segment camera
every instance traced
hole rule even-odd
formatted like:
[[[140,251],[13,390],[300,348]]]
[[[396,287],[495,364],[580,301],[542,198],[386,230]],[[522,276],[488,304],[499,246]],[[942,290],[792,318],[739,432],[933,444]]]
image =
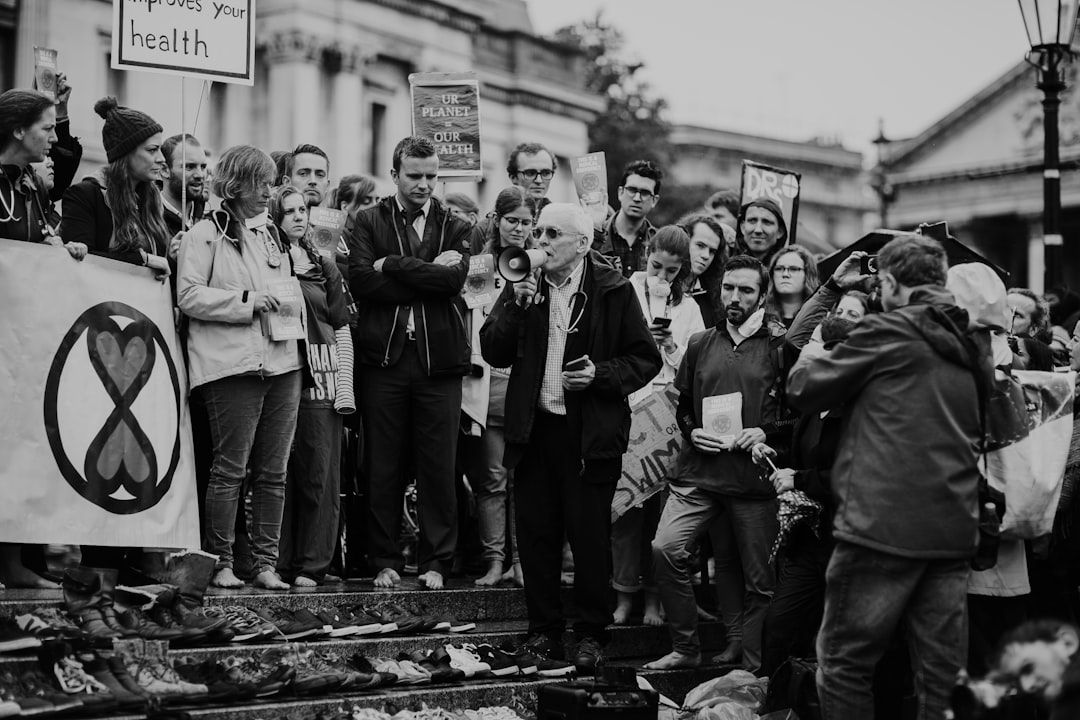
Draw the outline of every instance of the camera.
[[[860,259],[860,273],[864,275],[871,274],[878,274],[878,264],[876,255],[867,255]]]

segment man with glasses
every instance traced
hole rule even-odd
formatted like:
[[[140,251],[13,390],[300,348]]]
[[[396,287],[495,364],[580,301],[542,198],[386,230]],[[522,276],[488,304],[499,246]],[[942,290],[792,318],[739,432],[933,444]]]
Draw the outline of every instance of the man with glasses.
[[[661,369],[661,359],[628,281],[590,250],[594,227],[585,210],[576,204],[551,203],[542,210],[533,234],[547,258],[541,271],[503,289],[480,333],[483,357],[494,367],[512,367],[506,398],[504,466],[515,471],[515,512],[529,623],[527,649],[553,662],[564,658],[561,638],[565,625],[560,596],[560,573],[564,532],[569,541],[575,560],[574,600],[578,613],[573,661],[580,671],[590,674],[601,661],[613,615],[607,603],[610,572],[610,508],[629,438],[630,414],[625,397],[649,382]]]
[[[542,144],[533,142],[525,142],[518,145],[511,151],[507,166],[507,173],[511,184],[522,188],[536,201],[538,211],[551,202],[546,197],[557,166],[555,155]],[[499,234],[496,227],[497,219],[493,212],[475,224],[470,237],[471,254],[480,254],[489,238]]]
[[[620,209],[602,228],[595,231],[593,246],[599,253],[607,257],[624,276],[628,277],[637,271],[645,270],[645,245],[657,229],[646,218],[658,202],[663,172],[648,160],[638,160],[629,164],[624,170],[618,193]]]

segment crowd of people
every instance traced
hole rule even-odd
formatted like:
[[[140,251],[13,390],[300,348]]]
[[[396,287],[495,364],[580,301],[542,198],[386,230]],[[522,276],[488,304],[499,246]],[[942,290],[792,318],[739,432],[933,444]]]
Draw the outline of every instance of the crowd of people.
[[[345,428],[362,433],[368,555],[376,588],[398,587],[406,564],[401,541],[403,493],[415,481],[419,527],[416,561],[420,586],[444,589],[459,545],[459,487],[465,481],[475,497],[482,570],[476,585],[523,585],[532,653],[561,660],[567,620],[560,596],[567,554],[573,558],[573,664],[586,671],[602,663],[611,626],[636,619],[640,592],[643,623],[668,626],[673,650],[647,667],[666,669],[701,665],[700,608],[693,584],[703,552],[711,551],[726,646],[713,660],[770,676],[789,657],[818,657],[821,704],[826,718],[873,718],[876,667],[888,653],[907,651],[920,717],[943,717],[959,671],[986,672],[1003,632],[1038,614],[1074,619],[1077,601],[1067,472],[1059,538],[1003,543],[995,569],[972,572],[980,521],[978,457],[984,434],[983,403],[997,371],[1078,369],[1080,297],[1058,287],[1048,297],[1004,284],[985,264],[952,267],[940,242],[916,233],[901,235],[881,249],[872,272],[853,251],[828,278],[819,278],[817,258],[790,240],[784,214],[776,201],[719,191],[696,213],[659,228],[648,219],[661,200],[663,171],[646,159],[625,166],[613,205],[553,202],[547,196],[558,158],[540,143],[522,142],[508,156],[507,183],[486,215],[466,194],[435,195],[440,159],[429,140],[406,136],[393,151],[393,194],[379,199],[373,179],[346,173],[332,191],[332,159],[313,143],[270,153],[251,146],[229,147],[209,167],[204,147],[191,134],[168,135],[153,117],[106,97],[96,103],[107,165],[76,182],[81,151],[66,110],[70,89],[62,76],[56,100],[29,89],[0,93],[0,237],[57,246],[78,262],[90,254],[146,267],[173,289],[189,382],[203,549],[217,557],[211,585],[284,590],[327,583],[343,514],[339,503]],[[612,521],[611,510],[637,402],[673,387],[682,447],[663,491]],[[497,279],[498,296],[471,308],[463,295],[472,257],[514,250],[541,250],[542,261],[511,282]],[[1052,631],[1007,636],[1000,671],[1023,677],[1022,649],[1063,641],[1067,661],[1077,646],[1075,628],[1057,624]],[[320,206],[345,211],[348,220],[335,249],[324,254],[309,240],[309,212]],[[81,570],[108,585],[136,549],[83,546]],[[274,321],[289,286],[303,294],[304,339],[282,339]],[[28,549],[8,544],[0,549],[7,584],[37,584],[22,562]]]

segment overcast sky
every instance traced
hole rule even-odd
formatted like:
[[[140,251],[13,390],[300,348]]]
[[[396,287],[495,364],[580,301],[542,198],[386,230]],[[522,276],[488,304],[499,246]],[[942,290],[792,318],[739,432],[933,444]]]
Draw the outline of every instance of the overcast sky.
[[[880,117],[884,118],[886,135],[893,139],[917,134],[1024,58],[1027,42],[1017,2],[1008,0],[527,0],[535,29],[546,36],[561,26],[594,16],[598,9],[627,36],[627,51],[645,63],[647,79],[670,106],[669,120],[801,140],[817,136],[839,137],[849,148],[868,151]]]

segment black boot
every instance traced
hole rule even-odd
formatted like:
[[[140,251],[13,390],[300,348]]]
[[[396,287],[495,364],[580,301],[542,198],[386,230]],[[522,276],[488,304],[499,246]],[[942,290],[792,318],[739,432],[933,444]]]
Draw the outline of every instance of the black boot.
[[[62,584],[66,609],[68,613],[78,624],[81,630],[89,636],[97,640],[107,641],[126,636],[127,632],[121,632],[110,625],[103,612],[105,601],[102,585],[102,577],[96,569],[82,566],[68,569],[65,573]],[[111,597],[108,607],[112,615]],[[115,614],[111,619],[115,624]]]

